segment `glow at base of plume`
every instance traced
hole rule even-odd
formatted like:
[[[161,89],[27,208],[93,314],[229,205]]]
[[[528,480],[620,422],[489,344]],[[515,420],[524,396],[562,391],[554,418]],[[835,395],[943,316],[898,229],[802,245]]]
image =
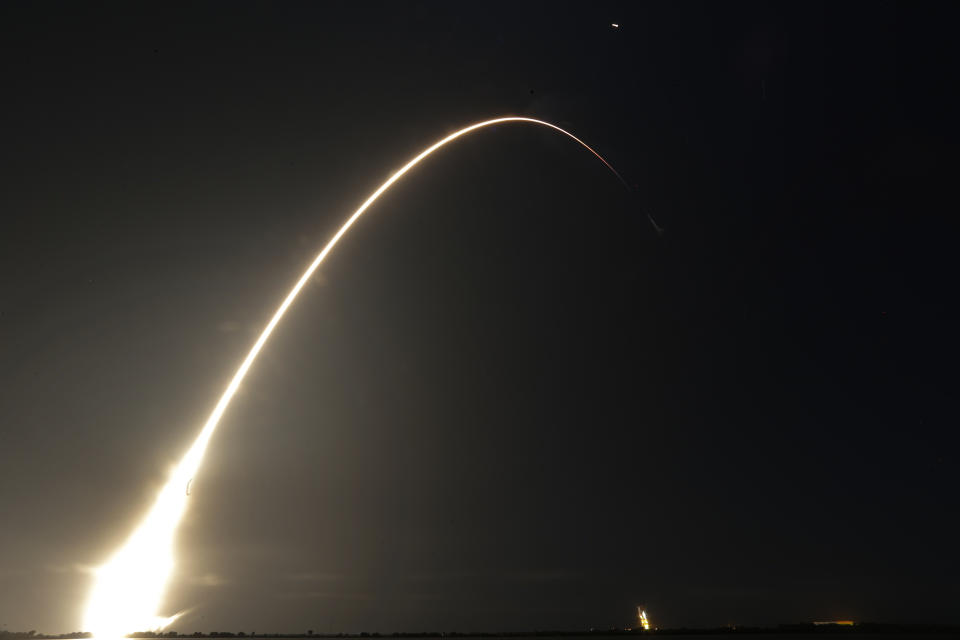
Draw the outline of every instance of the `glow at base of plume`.
[[[475,130],[502,123],[526,123],[544,126],[557,131],[576,141],[595,156],[627,186],[615,169],[598,153],[574,135],[548,122],[524,117],[503,117],[473,124],[451,134],[427,148],[396,172],[368,197],[331,238],[292,288],[256,341],[229,383],[195,441],[172,473],[147,515],[119,550],[103,565],[96,570],[94,584],[86,607],[83,628],[101,640],[112,640],[137,631],[153,631],[163,629],[182,614],[166,617],[158,615],[167,583],[175,565],[173,544],[176,531],[187,505],[189,483],[198,470],[209,442],[222,416],[254,361],[275,328],[304,286],[329,253],[363,213],[391,186],[424,159],[445,145]]]
[[[642,629],[646,630],[650,630],[651,626],[648,618],[644,609],[638,607],[639,618],[639,622]]]

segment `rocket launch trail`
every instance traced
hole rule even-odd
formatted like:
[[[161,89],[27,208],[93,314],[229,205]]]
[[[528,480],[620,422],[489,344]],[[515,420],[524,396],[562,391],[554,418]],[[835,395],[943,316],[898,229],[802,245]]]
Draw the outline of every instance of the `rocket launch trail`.
[[[473,124],[454,132],[423,150],[378,187],[345,222],[321,250],[294,285],[259,336],[219,399],[196,439],[176,467],[145,517],[125,542],[105,564],[96,569],[94,584],[87,603],[83,628],[101,640],[113,640],[135,631],[159,630],[173,622],[181,613],[168,618],[158,615],[167,582],[174,568],[174,536],[187,506],[191,481],[199,468],[211,438],[238,388],[271,334],[318,267],[363,213],[396,182],[426,158],[448,144],[472,132],[498,124],[523,123],[550,128],[575,141],[605,165],[629,191],[630,187],[608,161],[587,144],[569,132],[549,122],[525,117],[502,117]]]

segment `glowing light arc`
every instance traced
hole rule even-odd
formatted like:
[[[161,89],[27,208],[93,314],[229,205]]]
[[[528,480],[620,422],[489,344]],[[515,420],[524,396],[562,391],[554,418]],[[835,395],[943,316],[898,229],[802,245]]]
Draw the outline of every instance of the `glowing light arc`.
[[[449,143],[475,130],[503,123],[526,123],[544,126],[559,132],[574,140],[600,160],[629,190],[629,186],[615,169],[598,152],[569,132],[551,123],[531,118],[510,116],[479,122],[454,132],[422,151],[378,187],[347,220],[321,250],[290,291],[257,339],[226,388],[195,441],[174,470],[147,515],[121,548],[103,565],[96,570],[96,579],[86,607],[84,628],[100,640],[111,640],[132,632],[163,629],[180,616],[164,617],[157,615],[166,585],[174,567],[173,550],[174,534],[185,511],[190,491],[190,482],[198,469],[210,440],[230,402],[262,348],[299,293],[329,253],[365,211],[396,182],[423,160]]]

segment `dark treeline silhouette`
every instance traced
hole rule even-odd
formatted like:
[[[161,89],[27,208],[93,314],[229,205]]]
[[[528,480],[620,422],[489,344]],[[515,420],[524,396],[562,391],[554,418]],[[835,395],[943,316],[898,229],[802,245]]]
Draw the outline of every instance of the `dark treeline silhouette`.
[[[20,640],[39,639],[72,639],[91,638],[92,634],[88,632],[84,632],[76,631],[68,633],[54,635],[38,633],[34,630],[18,632],[14,631],[0,630],[0,639],[7,640],[12,640],[16,639]]]
[[[302,633],[269,633],[221,631],[182,633],[176,631],[158,632],[139,632],[128,634],[129,638],[375,638],[516,638],[543,637],[599,637],[665,635],[693,635],[818,634],[842,635],[883,634],[907,636],[934,635],[960,637],[960,625],[871,623],[848,625],[802,623],[798,624],[784,624],[773,627],[753,627],[681,628],[646,630],[638,629],[595,629],[576,631],[545,630],[500,632],[402,632],[316,633],[312,630]],[[34,630],[26,631],[12,631],[0,630],[0,640],[64,640],[93,638],[89,632],[74,632],[54,635],[38,633]]]

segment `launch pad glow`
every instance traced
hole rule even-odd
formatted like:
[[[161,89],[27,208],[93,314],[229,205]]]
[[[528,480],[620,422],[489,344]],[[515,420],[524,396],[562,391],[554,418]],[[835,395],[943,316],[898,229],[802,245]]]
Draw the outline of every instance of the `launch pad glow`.
[[[525,123],[548,127],[574,140],[600,160],[629,189],[622,177],[600,154],[570,132],[548,122],[524,117],[503,117],[473,124],[446,136],[417,155],[377,188],[347,220],[327,243],[292,288],[263,330],[229,383],[195,441],[175,468],[147,514],[127,540],[106,563],[96,569],[94,584],[86,606],[83,628],[101,640],[114,640],[136,631],[155,631],[165,628],[184,612],[167,617],[158,614],[166,586],[175,565],[174,554],[175,533],[186,510],[190,483],[199,468],[211,438],[230,402],[264,345],[301,290],[330,252],[356,221],[386,190],[428,156],[454,140],[479,129],[504,123]]]

